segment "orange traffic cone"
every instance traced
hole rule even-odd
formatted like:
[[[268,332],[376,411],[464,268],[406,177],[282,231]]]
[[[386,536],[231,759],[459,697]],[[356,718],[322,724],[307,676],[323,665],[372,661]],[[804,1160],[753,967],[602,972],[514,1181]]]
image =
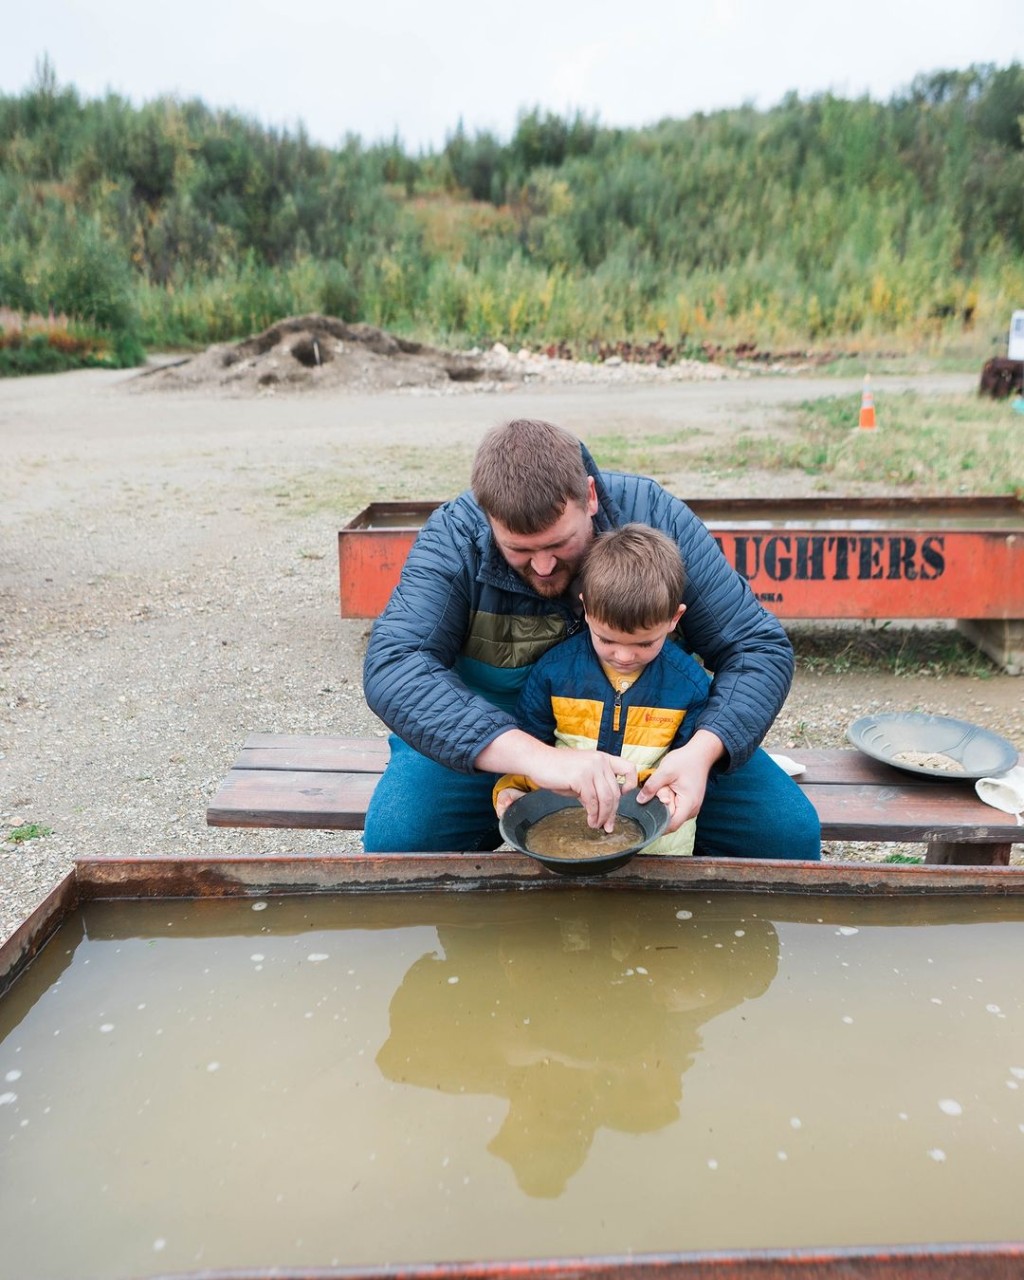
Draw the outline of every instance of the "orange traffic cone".
[[[870,387],[869,377],[865,376],[859,418],[859,428],[864,429],[875,429],[877,425],[876,420],[873,397]]]

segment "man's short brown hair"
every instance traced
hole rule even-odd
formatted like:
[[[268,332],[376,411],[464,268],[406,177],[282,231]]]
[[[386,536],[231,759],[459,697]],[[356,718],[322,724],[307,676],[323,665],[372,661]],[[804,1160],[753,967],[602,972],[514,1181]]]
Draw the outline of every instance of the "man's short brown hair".
[[[642,524],[633,523],[597,536],[585,558],[578,583],[588,617],[618,631],[630,633],[649,629],[672,619],[681,602],[685,583],[685,571],[677,544],[663,532]]]
[[[471,485],[476,501],[485,513],[518,535],[532,535],[543,532],[558,521],[570,500],[584,506],[588,497],[588,475],[582,459],[579,440],[563,428],[542,420],[517,419],[506,422],[489,431],[477,450],[471,477]]]

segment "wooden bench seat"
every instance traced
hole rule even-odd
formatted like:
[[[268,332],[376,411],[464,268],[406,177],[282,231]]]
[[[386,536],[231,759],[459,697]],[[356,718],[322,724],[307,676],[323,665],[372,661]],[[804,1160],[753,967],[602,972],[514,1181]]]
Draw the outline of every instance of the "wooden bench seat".
[[[1009,864],[1011,843],[1024,839],[1024,831],[1010,816],[980,802],[971,783],[932,779],[886,766],[853,749],[787,750],[788,756],[807,767],[799,780],[818,811],[825,841],[925,843],[928,863]],[[210,802],[205,819],[210,826],[362,830],[368,802],[389,755],[385,738],[253,734],[247,739],[235,763]]]

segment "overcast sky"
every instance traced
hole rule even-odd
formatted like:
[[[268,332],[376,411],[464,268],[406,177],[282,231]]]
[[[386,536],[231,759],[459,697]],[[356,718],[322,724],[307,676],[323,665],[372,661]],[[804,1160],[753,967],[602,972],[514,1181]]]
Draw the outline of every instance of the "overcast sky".
[[[802,97],[821,92],[886,99],[920,73],[984,63],[1024,62],[1024,3],[1020,0],[714,0],[519,0],[499,6],[482,0],[175,0],[165,4],[123,0],[0,0],[0,93],[19,94],[31,83],[37,61],[48,53],[62,85],[72,84],[87,99],[112,90],[138,104],[166,94],[237,110],[268,125],[294,130],[301,121],[314,140],[333,146],[351,132],[370,142],[398,135],[407,151],[442,147],[461,119],[469,133],[487,129],[508,140],[521,110],[537,107],[563,115],[578,110],[608,126],[634,126],[745,103],[770,108],[792,89]]]

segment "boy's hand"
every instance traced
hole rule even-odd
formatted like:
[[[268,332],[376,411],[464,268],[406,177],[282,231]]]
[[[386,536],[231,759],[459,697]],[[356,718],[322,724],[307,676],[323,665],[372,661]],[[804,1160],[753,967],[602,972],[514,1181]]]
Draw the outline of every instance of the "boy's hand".
[[[697,817],[703,802],[711,768],[725,753],[724,745],[712,732],[698,729],[687,744],[668,753],[649,777],[638,794],[638,803],[644,803],[656,795],[670,809],[669,833],[676,831],[686,820]]]
[[[495,799],[495,808],[497,816],[500,820],[513,802],[526,794],[524,791],[509,787],[500,791]]]

